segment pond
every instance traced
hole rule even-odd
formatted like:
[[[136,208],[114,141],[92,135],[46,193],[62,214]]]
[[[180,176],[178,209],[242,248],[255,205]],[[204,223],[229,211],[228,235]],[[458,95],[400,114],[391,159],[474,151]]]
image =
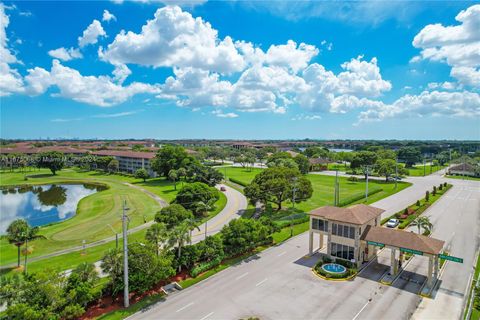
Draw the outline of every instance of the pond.
[[[4,234],[8,226],[13,220],[21,218],[26,220],[32,226],[40,226],[69,219],[75,215],[78,203],[83,198],[106,188],[104,186],[85,184],[59,184],[56,185],[22,186],[6,188],[2,188],[0,195],[0,234]]]

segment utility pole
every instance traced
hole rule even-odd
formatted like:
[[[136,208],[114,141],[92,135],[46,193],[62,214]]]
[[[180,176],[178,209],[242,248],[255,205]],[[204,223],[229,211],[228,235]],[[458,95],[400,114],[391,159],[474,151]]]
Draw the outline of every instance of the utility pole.
[[[425,157],[424,155],[423,160],[424,172],[423,176],[425,177],[426,173],[426,166]]]
[[[395,170],[395,189],[397,189],[398,173],[398,159],[396,159]]]
[[[367,164],[366,169],[366,187],[365,198],[365,202],[367,202],[368,196],[368,183],[369,179],[368,181],[369,175],[369,167]]]
[[[24,261],[25,260],[24,264],[25,264],[24,268],[24,272],[26,276],[27,274],[27,264],[28,248],[28,235],[25,239],[25,245],[26,243],[25,252],[25,257]]]
[[[124,307],[127,308],[129,307],[129,299],[128,278],[128,252],[127,231],[127,222],[128,216],[127,218],[126,212],[128,209],[126,206],[126,200],[124,200],[123,207],[122,219],[123,235],[123,249],[124,253],[123,257],[124,263]]]
[[[293,187],[292,200],[293,208],[295,208],[296,194],[297,189],[296,184],[297,178],[294,178],[293,181]],[[290,217],[290,237],[294,236],[293,235],[293,230],[292,217]]]
[[[335,183],[334,200],[334,206],[339,206],[339,191],[338,174],[338,170],[336,170]]]
[[[207,237],[207,232],[208,220],[206,220],[205,223],[205,240]]]

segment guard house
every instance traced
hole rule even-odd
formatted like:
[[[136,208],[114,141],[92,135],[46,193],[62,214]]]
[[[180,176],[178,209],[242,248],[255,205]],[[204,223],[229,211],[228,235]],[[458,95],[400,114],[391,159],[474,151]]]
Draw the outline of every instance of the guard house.
[[[429,263],[428,284],[432,285],[438,277],[438,256],[443,248],[444,241],[410,232],[387,228],[380,226],[381,215],[385,210],[363,204],[359,204],[346,208],[327,206],[318,208],[310,212],[309,253],[314,254],[314,235],[319,234],[319,249],[323,249],[326,237],[326,254],[333,259],[344,259],[356,264],[358,268],[375,257],[380,248],[387,248],[391,250],[391,261],[390,274],[394,276],[398,273],[398,268],[403,262],[404,253],[407,252],[428,257]]]

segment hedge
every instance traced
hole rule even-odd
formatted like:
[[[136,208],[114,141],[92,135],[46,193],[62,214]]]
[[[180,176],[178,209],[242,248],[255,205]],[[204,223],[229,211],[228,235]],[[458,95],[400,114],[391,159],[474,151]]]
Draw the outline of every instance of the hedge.
[[[249,184],[242,181],[235,178],[229,178],[229,182],[230,181],[241,186],[245,187],[249,186],[247,185]]]
[[[300,218],[289,220],[280,220],[273,222],[280,228],[289,227],[287,226],[301,224],[309,221],[309,216],[305,216]]]
[[[195,267],[190,271],[190,275],[194,278],[198,276],[200,274],[212,268],[217,266],[221,263],[223,258],[221,257],[219,257],[215,259],[208,262],[205,262],[200,264]]]
[[[339,201],[339,206],[341,207],[345,206],[362,199],[365,197],[365,193],[359,193],[357,194]],[[378,187],[370,189],[369,192],[369,196],[380,192],[384,190],[383,189],[379,187]]]

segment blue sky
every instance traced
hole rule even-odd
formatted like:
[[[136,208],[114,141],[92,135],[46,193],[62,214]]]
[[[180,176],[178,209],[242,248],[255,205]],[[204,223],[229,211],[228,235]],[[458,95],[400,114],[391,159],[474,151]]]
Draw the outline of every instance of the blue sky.
[[[480,139],[480,5],[474,2],[400,1],[314,2],[212,1],[170,1],[166,7],[161,1],[143,1],[37,2],[4,2],[0,7],[0,72],[1,138],[157,138],[322,139]]]

